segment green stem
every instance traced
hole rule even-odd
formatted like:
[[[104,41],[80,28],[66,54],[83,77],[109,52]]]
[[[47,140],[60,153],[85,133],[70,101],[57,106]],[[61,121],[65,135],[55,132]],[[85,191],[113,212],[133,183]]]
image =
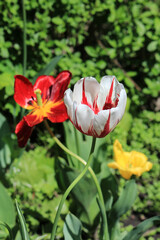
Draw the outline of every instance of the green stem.
[[[93,138],[90,152],[89,156],[88,161],[83,170],[79,175],[69,186],[65,192],[60,202],[56,215],[53,226],[52,230],[51,239],[52,240],[56,239],[55,238],[55,236],[58,220],[60,216],[61,211],[64,203],[67,197],[71,191],[75,186],[81,179],[85,174],[87,171],[92,159],[92,157],[94,150],[95,146],[96,138]]]
[[[25,0],[22,0],[22,4],[23,18],[23,73],[24,77],[26,73],[27,57],[27,52],[26,37],[26,17],[25,4]]]
[[[98,180],[94,172],[91,167],[88,167],[88,169],[94,181],[97,188],[97,190],[99,197],[100,200],[102,205],[103,215],[103,221],[105,226],[104,229],[104,234],[105,238],[103,239],[108,240],[109,240],[108,227],[106,214],[105,210],[105,206],[103,196],[100,185],[99,184]],[[60,142],[58,138],[54,135],[48,124],[46,120],[45,119],[44,123],[46,127],[46,128],[53,139],[54,139],[58,146],[62,149],[68,154],[75,158],[79,161],[84,165],[88,164],[86,162],[86,161],[76,154],[71,151]],[[50,239],[52,240],[54,238]]]

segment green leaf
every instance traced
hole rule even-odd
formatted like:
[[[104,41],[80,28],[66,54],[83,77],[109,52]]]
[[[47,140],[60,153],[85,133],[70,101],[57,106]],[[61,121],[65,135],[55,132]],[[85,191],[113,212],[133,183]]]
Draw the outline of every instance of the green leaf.
[[[143,36],[145,34],[146,30],[145,26],[141,21],[137,20],[135,22],[137,26],[137,31],[140,36]]]
[[[89,56],[93,57],[97,57],[98,55],[98,53],[95,48],[90,46],[86,46],[85,49],[85,50]]]
[[[104,220],[105,216],[104,217],[105,211],[104,213],[103,208],[101,202],[98,197],[96,199],[100,210],[101,216],[101,220],[102,218],[101,222],[102,221],[100,225],[100,239],[104,239],[103,236],[104,236],[105,228],[105,224]]]
[[[11,227],[13,227],[15,224],[15,215],[16,217],[14,205],[4,186],[0,183],[0,221],[4,222],[5,223]]]
[[[47,151],[46,149],[41,147],[38,147],[33,150],[28,152],[23,152],[23,153],[20,158],[13,162],[12,169],[17,169],[17,172],[13,171],[14,182],[18,185],[20,184],[23,185],[29,185],[33,190],[38,192],[39,191],[45,194],[50,198],[53,194],[54,189],[58,186],[54,178],[55,173],[54,170],[54,157],[50,158],[45,155],[47,155]],[[40,155],[38,154],[41,153]]]
[[[13,88],[14,84],[14,79],[11,73],[3,72],[5,73],[0,74],[0,90],[5,87],[10,86],[12,86]]]
[[[108,211],[112,204],[113,198],[114,200],[114,201],[118,198],[117,194],[118,190],[118,186],[117,181],[116,181],[114,176],[112,175],[110,170],[107,165],[107,161],[101,164],[101,170],[98,176],[98,177],[101,187],[103,194],[104,199],[105,203],[107,212]],[[104,151],[100,152],[102,153],[98,152],[98,155],[101,154],[103,159],[104,159]]]
[[[99,211],[99,208],[96,199],[97,190],[95,185],[93,181],[90,176],[85,175],[81,180],[74,188],[71,193],[75,202],[76,206],[81,209],[81,220],[87,224],[92,225]],[[58,162],[57,163],[57,180],[61,188],[65,190],[73,181],[80,173],[80,172],[73,168],[68,167],[65,162],[65,160],[59,158]]]
[[[85,175],[81,180],[74,188],[72,191],[73,194],[77,201],[83,206],[86,211],[88,211],[89,208],[91,203],[97,192],[96,186],[95,185],[92,179]],[[58,164],[59,168],[59,172],[57,172],[57,177],[60,177],[60,173],[63,178],[63,180],[61,177],[61,181],[65,182],[64,183],[64,188],[68,187],[71,183],[80,173],[78,170],[67,166],[62,160],[59,160]],[[60,179],[59,180],[58,182],[60,182]]]
[[[68,214],[65,219],[64,228],[63,227],[64,239],[67,240],[79,240],[83,239],[81,237],[82,225],[78,218],[74,215],[72,214]]]
[[[77,154],[84,159],[85,159],[88,157],[91,144],[91,138],[87,136],[86,135],[84,139],[83,137],[84,137],[82,133],[75,129],[75,128],[71,122],[64,122],[65,138],[66,144],[69,149],[73,152]],[[69,155],[67,156],[70,164],[70,166],[77,167],[75,168],[81,169],[83,168],[83,164],[79,163],[79,161],[73,157],[70,157]]]
[[[126,182],[125,186],[120,196],[114,205],[111,211],[110,215],[113,215],[115,220],[119,218],[130,209],[134,202],[137,196],[137,186],[135,182],[136,181],[132,179],[132,180]]]
[[[57,56],[53,58],[45,67],[46,68],[44,68],[33,78],[33,82],[34,84],[36,80],[39,76],[44,75],[49,75],[53,70],[57,64],[58,62],[62,57],[63,56]]]
[[[155,216],[157,217],[153,217],[144,221],[137,226],[126,235],[123,239],[124,240],[139,240],[142,235],[150,228],[156,225],[159,225],[160,223],[160,216]]]
[[[10,227],[8,226],[9,225],[5,223],[0,221],[0,226],[4,227],[8,230],[10,238],[10,240],[13,240],[12,231]]]
[[[149,43],[147,47],[147,50],[150,52],[155,51],[157,48],[158,42],[157,41],[153,41]]]
[[[137,186],[135,182],[135,180],[131,180],[127,182],[126,182],[125,186],[120,196],[113,206],[113,207],[109,214],[109,220],[108,218],[109,225],[109,229],[113,231],[114,233],[114,227],[120,217],[124,214],[130,209],[134,202],[136,198],[137,194]]]
[[[30,240],[29,235],[27,231],[26,223],[23,215],[20,208],[19,207],[17,200],[16,202],[16,206],[19,220],[20,224],[20,230],[21,232],[22,240]]]
[[[11,160],[11,152],[9,147],[7,143],[7,138],[10,138],[10,130],[9,126],[5,117],[0,113],[0,137],[1,135],[0,140],[0,167],[2,168],[6,168],[7,164],[10,164]]]

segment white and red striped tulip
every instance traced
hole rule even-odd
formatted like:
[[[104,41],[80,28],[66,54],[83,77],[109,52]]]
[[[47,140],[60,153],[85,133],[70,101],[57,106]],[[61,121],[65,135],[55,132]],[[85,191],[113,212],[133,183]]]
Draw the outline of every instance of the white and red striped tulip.
[[[113,130],[122,118],[125,111],[126,104],[127,98],[126,92],[123,85],[117,81],[116,76],[104,76],[101,80],[100,85],[94,77],[88,77],[80,79],[74,86],[73,93],[71,89],[66,89],[64,96],[64,102],[67,108],[67,112],[70,120],[76,128],[84,134],[99,138],[104,137]]]

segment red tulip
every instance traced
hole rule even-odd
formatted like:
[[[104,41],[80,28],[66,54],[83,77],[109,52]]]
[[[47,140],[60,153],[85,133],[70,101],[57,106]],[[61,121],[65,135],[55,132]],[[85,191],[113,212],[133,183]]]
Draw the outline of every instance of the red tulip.
[[[45,75],[38,77],[34,85],[25,77],[21,75],[15,75],[15,84],[14,89],[15,87],[14,97],[15,101],[22,107],[30,111],[28,115],[24,116],[22,120],[17,124],[15,131],[17,135],[18,139],[18,143],[20,147],[24,147],[26,144],[32,132],[34,126],[40,123],[45,119],[49,119],[53,123],[65,121],[68,117],[67,113],[66,108],[63,101],[64,93],[67,88],[71,78],[71,73],[68,71],[62,71],[55,79],[51,76],[47,76]]]
[[[95,78],[91,77],[82,78],[76,83],[72,93],[71,89],[66,90],[64,96],[64,102],[67,108],[67,111],[70,119],[73,124],[78,130],[87,135],[100,138],[105,136],[114,129],[121,119],[124,113],[126,104],[127,98],[126,92],[122,84],[118,82],[115,76],[104,76],[101,80],[100,85]]]

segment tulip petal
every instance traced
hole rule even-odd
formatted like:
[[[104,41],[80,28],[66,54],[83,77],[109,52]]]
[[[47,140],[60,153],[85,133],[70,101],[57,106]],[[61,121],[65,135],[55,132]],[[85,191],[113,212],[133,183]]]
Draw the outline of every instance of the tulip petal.
[[[67,112],[69,117],[72,122],[73,122],[73,94],[71,90],[72,89],[67,89],[64,94],[64,102],[67,108]]]
[[[62,72],[58,74],[58,75],[54,80],[54,84],[52,88],[51,96],[51,100],[55,102],[56,102],[64,98],[64,93],[68,86],[70,82],[72,76],[71,72],[67,71],[62,71]]]
[[[94,112],[91,109],[91,108],[86,105],[82,104],[79,104],[76,109],[75,111],[76,123],[76,127],[82,132],[89,135],[93,135],[91,134],[92,130],[92,124],[94,116]]]
[[[96,99],[96,98],[98,95],[100,86],[96,79],[92,77],[86,77],[81,79],[75,84],[73,92],[73,101],[75,101],[79,104],[85,104],[90,106],[93,107],[93,104]]]
[[[123,177],[128,180],[129,179],[131,178],[132,174],[130,171],[124,170],[119,170],[120,173],[122,177]]]
[[[32,83],[25,77],[21,75],[16,75],[15,77],[14,94],[14,98],[17,103],[22,107],[26,108],[28,106],[28,102],[32,101],[32,97],[36,97],[35,96],[33,89]]]
[[[27,122],[28,126],[32,127],[42,122],[44,118],[44,117],[41,111],[40,110],[36,110],[36,111],[33,112],[35,113],[29,114],[23,117],[26,122]]]
[[[109,133],[110,131],[110,110],[103,110],[98,113],[98,114],[94,116],[93,125],[94,130],[98,138],[99,137],[103,137]]]
[[[115,76],[104,76],[101,80],[100,85],[100,89],[97,101],[97,104],[100,110],[102,110],[103,108],[105,104],[106,103],[112,105],[114,105],[116,101],[117,97],[119,97],[121,89],[123,85],[118,82]],[[108,108],[104,108],[105,109],[107,109]],[[111,107],[107,107],[109,108]]]
[[[145,165],[145,171],[150,171],[152,168],[153,164],[151,162],[147,162]]]
[[[118,169],[119,167],[119,166],[116,162],[112,162],[108,164],[108,167],[115,169]]]
[[[47,113],[48,118],[51,122],[55,123],[58,122],[63,122],[68,119],[68,116],[66,107],[63,101],[62,101],[58,104],[57,104],[52,108],[51,108],[49,113]]]
[[[123,88],[120,93],[120,96],[118,104],[116,108],[112,108],[111,111],[110,127],[111,131],[113,130],[122,118],[124,114],[127,100],[127,96],[125,91],[124,88]]]
[[[18,143],[19,147],[24,147],[26,144],[32,132],[33,128],[29,126],[28,126],[27,122],[23,119],[17,124],[15,131],[16,134],[18,138]]]
[[[51,84],[52,86],[54,82],[54,78],[52,76],[42,75],[43,76],[39,76],[36,81],[33,87],[34,92],[36,89],[40,89],[41,91],[41,93],[43,101],[46,99],[49,99],[50,97],[51,91],[50,86],[51,88]]]

